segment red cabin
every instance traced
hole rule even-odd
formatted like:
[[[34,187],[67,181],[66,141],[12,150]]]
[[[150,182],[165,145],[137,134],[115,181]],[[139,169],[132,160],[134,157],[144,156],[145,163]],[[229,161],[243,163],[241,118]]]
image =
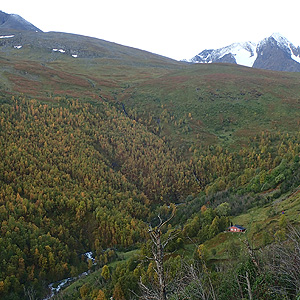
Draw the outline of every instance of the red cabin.
[[[246,230],[247,229],[239,225],[232,225],[234,226],[230,226],[228,229],[229,232],[245,232]]]

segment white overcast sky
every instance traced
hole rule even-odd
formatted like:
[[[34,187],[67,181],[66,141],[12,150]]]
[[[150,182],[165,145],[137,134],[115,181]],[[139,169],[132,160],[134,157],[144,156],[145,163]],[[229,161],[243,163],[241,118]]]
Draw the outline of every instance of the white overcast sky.
[[[50,31],[57,31],[80,34],[95,37],[120,44],[145,50],[179,60],[192,57],[204,49],[219,48],[235,42],[251,41],[256,42],[278,31],[296,46],[300,45],[300,19],[299,15],[300,7],[300,0],[273,1],[275,0],[215,0],[210,1],[194,0],[88,0],[81,1],[57,0],[5,0],[0,5],[0,10],[5,12],[18,14],[45,32]]]

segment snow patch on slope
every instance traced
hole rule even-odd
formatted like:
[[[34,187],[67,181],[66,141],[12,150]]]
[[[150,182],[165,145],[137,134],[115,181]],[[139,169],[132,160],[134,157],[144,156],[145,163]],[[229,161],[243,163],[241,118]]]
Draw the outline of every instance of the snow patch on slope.
[[[255,43],[247,42],[245,43],[238,43],[234,49],[232,49],[232,52],[231,52],[235,58],[237,64],[245,66],[252,67],[257,56],[256,49],[256,45]]]
[[[52,51],[54,52],[58,52],[64,54],[68,52],[65,52],[67,51],[63,49],[53,48]],[[76,52],[71,50],[67,53],[69,54],[71,53],[71,56],[74,58],[78,58],[78,54],[74,53]]]
[[[298,56],[294,55],[292,51],[292,53],[291,58],[295,61],[299,63],[300,63],[300,55]]]
[[[65,53],[66,51],[62,49],[57,49],[55,48],[51,50],[54,52],[56,52]]]
[[[13,35],[9,35],[7,36],[0,36],[0,39],[9,38],[13,38],[15,36]]]

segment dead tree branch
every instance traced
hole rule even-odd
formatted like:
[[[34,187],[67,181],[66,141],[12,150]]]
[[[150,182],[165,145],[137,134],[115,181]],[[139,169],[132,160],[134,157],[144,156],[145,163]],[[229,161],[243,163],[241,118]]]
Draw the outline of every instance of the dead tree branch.
[[[159,223],[154,229],[150,223],[149,226],[149,233],[152,243],[152,248],[153,260],[155,261],[156,267],[154,270],[156,272],[158,279],[158,295],[154,288],[150,289],[141,282],[140,281],[140,286],[142,290],[144,295],[144,299],[152,299],[165,300],[167,299],[166,286],[165,274],[163,261],[164,259],[164,250],[167,245],[174,237],[170,231],[165,241],[162,241],[162,230],[165,225],[174,217],[176,209],[176,205],[172,205],[172,211],[170,216],[167,220],[163,221],[159,214],[158,217]]]

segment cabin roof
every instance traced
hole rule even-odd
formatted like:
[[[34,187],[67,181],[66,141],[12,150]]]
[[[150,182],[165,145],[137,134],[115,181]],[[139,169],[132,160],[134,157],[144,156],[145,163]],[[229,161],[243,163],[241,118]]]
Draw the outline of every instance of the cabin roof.
[[[241,230],[246,230],[246,228],[245,228],[240,225],[234,225],[229,227],[235,227]]]

